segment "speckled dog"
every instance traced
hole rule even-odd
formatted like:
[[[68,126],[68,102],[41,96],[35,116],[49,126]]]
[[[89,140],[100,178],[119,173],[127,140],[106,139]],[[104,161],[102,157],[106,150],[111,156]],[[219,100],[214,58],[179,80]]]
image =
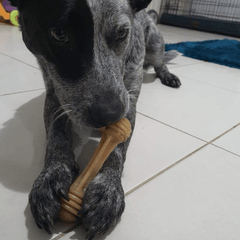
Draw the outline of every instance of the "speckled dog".
[[[61,196],[68,199],[67,193],[72,182],[78,174],[79,168],[75,161],[75,157],[72,148],[72,125],[77,124],[84,127],[99,128],[115,122],[124,117],[128,117],[134,129],[136,110],[136,104],[143,79],[143,67],[154,66],[157,75],[164,84],[171,87],[178,88],[181,84],[178,78],[169,72],[165,63],[176,56],[173,52],[165,53],[164,41],[156,26],[144,10],[152,0],[11,0],[12,4],[18,7],[20,13],[19,20],[24,41],[27,47],[36,57],[41,68],[46,87],[46,97],[44,113],[47,141],[45,164],[44,168],[34,183],[29,198],[32,213],[38,226],[51,233],[49,229],[59,212]],[[103,234],[118,221],[124,210],[124,194],[121,182],[121,177],[127,149],[130,139],[121,144],[112,152],[99,173],[86,190],[81,213],[84,225],[88,229],[87,240]]]

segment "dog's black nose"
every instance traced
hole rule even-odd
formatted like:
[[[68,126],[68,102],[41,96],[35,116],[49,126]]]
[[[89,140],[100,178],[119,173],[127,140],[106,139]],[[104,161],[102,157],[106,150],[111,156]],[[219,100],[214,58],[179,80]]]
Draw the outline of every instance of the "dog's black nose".
[[[120,120],[122,118],[123,114],[123,105],[121,101],[115,101],[113,102],[108,103],[104,104],[101,104],[97,103],[96,105],[92,107],[91,112],[92,118],[97,127],[103,127],[116,122]]]

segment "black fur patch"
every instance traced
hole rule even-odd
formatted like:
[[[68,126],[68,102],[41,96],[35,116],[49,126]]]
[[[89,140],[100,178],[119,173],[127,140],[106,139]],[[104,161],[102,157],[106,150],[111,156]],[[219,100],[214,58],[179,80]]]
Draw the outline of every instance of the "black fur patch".
[[[145,8],[149,5],[152,0],[130,0],[130,5],[132,6],[133,10],[135,10],[137,12]]]
[[[41,55],[56,66],[59,73],[62,78],[69,79],[69,81],[74,81],[81,78],[86,72],[91,65],[93,58],[93,42],[94,30],[92,14],[86,2],[87,1],[79,1],[69,0],[71,1],[55,0],[50,1],[45,0],[41,1],[37,1],[31,2],[27,14],[24,10],[20,15],[24,41],[29,50],[36,55]],[[56,28],[62,29],[68,36],[69,41],[65,43],[57,42],[52,36],[51,31]],[[44,12],[44,18],[41,16]]]

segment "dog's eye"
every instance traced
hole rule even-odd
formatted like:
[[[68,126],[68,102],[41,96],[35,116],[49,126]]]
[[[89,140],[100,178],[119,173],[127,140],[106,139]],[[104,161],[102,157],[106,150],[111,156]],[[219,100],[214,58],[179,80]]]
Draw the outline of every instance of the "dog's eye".
[[[117,34],[117,39],[122,39],[126,37],[128,33],[128,29],[120,29]]]
[[[63,30],[59,28],[55,28],[57,29],[53,29],[51,32],[51,34],[57,41],[62,42],[66,42],[68,41],[68,37],[64,30]]]

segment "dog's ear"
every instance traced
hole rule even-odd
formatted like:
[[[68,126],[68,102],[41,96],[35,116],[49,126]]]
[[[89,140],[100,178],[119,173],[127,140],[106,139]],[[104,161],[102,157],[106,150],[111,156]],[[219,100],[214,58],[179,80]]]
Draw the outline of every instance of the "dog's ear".
[[[9,0],[10,4],[15,7],[17,7],[18,0]]]
[[[23,5],[25,1],[26,0],[9,0],[10,4],[13,6],[19,8],[17,9],[22,9]]]
[[[149,5],[152,0],[129,0],[131,6],[134,11],[137,12],[145,8]]]

